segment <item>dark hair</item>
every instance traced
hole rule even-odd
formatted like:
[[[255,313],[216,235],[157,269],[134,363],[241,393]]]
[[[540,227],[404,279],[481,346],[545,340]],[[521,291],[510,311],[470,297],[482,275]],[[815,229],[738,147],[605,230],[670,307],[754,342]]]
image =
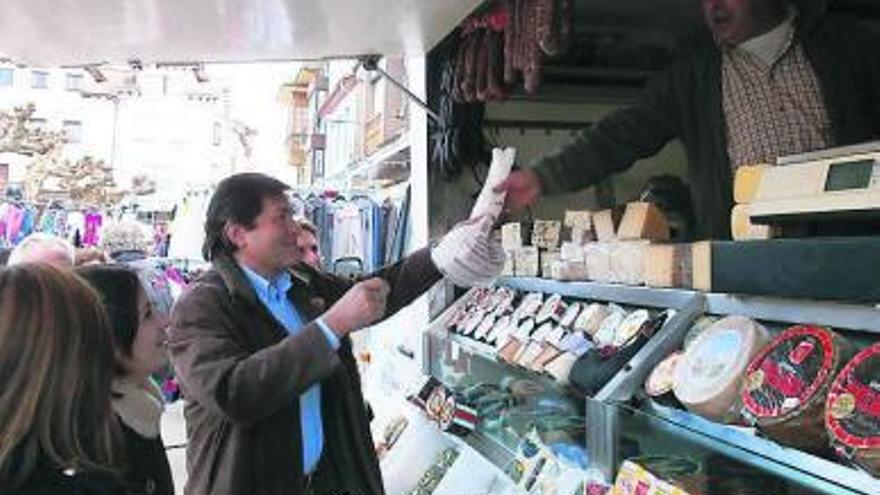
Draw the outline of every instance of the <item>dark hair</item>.
[[[220,182],[209,203],[205,225],[205,237],[202,252],[205,259],[211,261],[219,255],[233,255],[236,249],[224,233],[227,222],[233,222],[251,228],[255,219],[262,211],[264,199],[280,196],[290,188],[277,179],[258,173],[244,173],[231,176]]]
[[[95,291],[71,270],[63,270],[47,264],[35,263],[0,269],[0,439],[0,490],[6,493],[10,486],[13,492],[42,468],[61,469],[71,468],[102,471],[116,468],[122,451],[116,441],[118,431],[111,410],[111,382],[113,378],[113,336],[107,316]]]
[[[108,315],[114,335],[114,342],[117,352],[123,356],[130,357],[132,348],[140,323],[140,309],[138,305],[139,294],[144,291],[143,287],[136,273],[129,268],[122,265],[100,265],[77,268],[77,273],[91,285],[99,295]]]

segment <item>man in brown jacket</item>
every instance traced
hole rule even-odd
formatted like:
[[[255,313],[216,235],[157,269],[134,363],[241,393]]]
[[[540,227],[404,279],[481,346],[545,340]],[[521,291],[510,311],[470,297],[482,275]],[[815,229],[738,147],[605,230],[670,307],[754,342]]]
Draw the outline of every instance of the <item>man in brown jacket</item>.
[[[293,218],[283,182],[258,174],[241,174],[221,181],[209,205],[204,253],[214,267],[194,283],[175,305],[169,335],[170,353],[186,399],[188,495],[227,494],[289,495],[306,494],[382,494],[384,489],[369,430],[360,381],[348,334],[391,314],[410,303],[442,277],[426,248],[377,273],[375,277],[355,284],[296,263],[298,226]]]

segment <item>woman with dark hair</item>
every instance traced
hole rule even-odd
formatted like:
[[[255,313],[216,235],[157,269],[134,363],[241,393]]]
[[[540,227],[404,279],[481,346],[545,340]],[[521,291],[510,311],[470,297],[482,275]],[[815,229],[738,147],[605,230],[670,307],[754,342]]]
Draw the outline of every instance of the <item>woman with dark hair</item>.
[[[99,292],[114,331],[117,361],[112,388],[112,407],[120,421],[124,435],[128,466],[124,476],[125,485],[129,494],[173,494],[174,490],[171,473],[159,429],[163,406],[161,390],[149,377],[167,363],[164,331],[168,324],[168,306],[161,287],[152,283],[150,278],[142,278],[132,269],[119,265],[81,267],[77,272]]]
[[[24,264],[0,270],[0,493],[17,495],[69,494],[86,495],[114,495],[123,493],[114,474],[119,458],[114,440],[117,428],[110,404],[113,358],[113,337],[108,318],[95,291],[73,273],[44,264]]]

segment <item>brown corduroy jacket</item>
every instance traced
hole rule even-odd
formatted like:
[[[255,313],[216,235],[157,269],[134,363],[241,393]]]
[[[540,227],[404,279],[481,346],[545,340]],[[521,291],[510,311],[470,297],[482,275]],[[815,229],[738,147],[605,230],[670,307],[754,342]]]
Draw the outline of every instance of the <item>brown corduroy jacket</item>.
[[[211,270],[198,279],[175,305],[168,334],[172,359],[186,402],[188,495],[294,495],[307,493],[302,466],[300,415],[296,398],[316,382],[321,382],[324,450],[309,491],[316,494],[382,495],[384,489],[370,433],[356,362],[352,354],[350,338],[345,337],[338,351],[333,350],[314,320],[334,304],[354,283],[304,267],[293,270],[293,286],[288,295],[307,323],[296,336],[290,336],[258,299],[243,272],[233,259],[218,259]],[[392,314],[416,299],[441,278],[426,248],[375,274],[390,283],[387,316]]]

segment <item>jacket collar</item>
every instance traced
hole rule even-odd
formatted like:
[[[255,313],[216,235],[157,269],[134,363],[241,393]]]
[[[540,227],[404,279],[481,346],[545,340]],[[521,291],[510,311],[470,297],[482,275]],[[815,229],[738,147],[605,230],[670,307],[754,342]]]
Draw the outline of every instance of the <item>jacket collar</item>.
[[[254,288],[251,284],[246,275],[235,259],[229,256],[219,256],[213,262],[213,266],[223,280],[224,284],[231,295],[242,299],[253,305],[260,305],[258,297]],[[311,273],[302,269],[300,266],[295,269],[289,270],[291,276],[292,290],[306,287],[310,284],[311,278]]]

